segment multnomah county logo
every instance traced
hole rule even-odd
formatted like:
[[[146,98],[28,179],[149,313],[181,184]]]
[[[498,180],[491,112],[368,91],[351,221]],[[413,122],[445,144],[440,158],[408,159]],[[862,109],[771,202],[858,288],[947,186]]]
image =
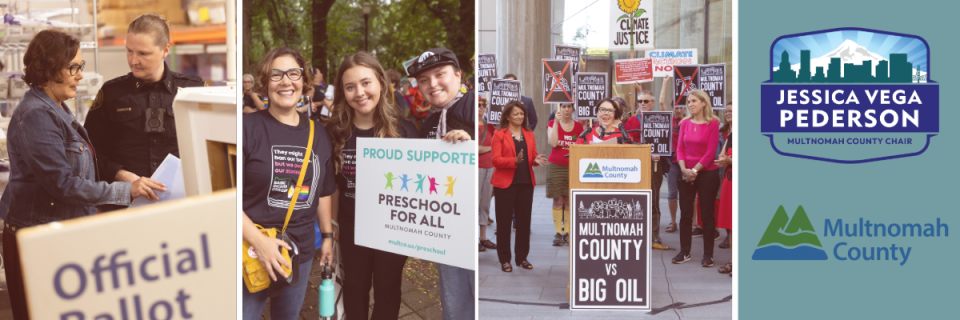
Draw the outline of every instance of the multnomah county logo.
[[[788,217],[784,208],[781,204],[763,235],[752,257],[753,260],[827,260],[827,254],[823,249],[815,230],[801,205],[799,206],[792,217]]]
[[[585,158],[579,160],[579,181],[583,183],[636,183],[640,181],[642,177],[641,166],[642,162],[638,159],[589,159]]]
[[[603,177],[602,172],[596,162],[590,162],[586,170],[582,176],[582,177],[587,178],[601,178]]]
[[[939,130],[939,86],[932,78],[929,44],[919,36],[859,28],[839,28],[781,36],[772,43],[770,50],[770,79],[761,85],[761,129],[769,139],[773,150],[783,156],[838,163],[853,164],[921,155],[930,145],[930,140]]]

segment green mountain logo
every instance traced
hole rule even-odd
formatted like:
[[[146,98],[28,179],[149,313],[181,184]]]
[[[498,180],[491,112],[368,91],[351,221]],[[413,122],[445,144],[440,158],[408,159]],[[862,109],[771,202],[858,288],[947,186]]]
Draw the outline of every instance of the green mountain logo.
[[[826,260],[827,256],[803,207],[800,205],[792,217],[788,217],[784,207],[780,206],[765,231],[753,255],[752,260]]]
[[[603,178],[602,172],[596,162],[591,162],[588,166],[582,177],[587,178]]]

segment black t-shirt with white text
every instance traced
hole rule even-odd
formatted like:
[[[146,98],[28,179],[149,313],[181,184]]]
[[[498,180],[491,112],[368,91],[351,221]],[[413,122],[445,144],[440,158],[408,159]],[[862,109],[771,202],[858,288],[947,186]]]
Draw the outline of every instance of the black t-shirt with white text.
[[[255,223],[265,228],[273,228],[282,229],[291,198],[296,200],[295,208],[287,227],[287,234],[297,243],[302,259],[312,259],[315,249],[315,226],[317,222],[317,209],[319,198],[331,195],[336,191],[333,162],[331,157],[332,147],[327,131],[320,123],[315,121],[314,140],[311,159],[306,171],[300,194],[294,194],[309,136],[309,123],[307,118],[301,114],[299,125],[295,127],[281,123],[266,110],[243,115],[243,211]]]
[[[341,240],[349,243],[353,243],[352,235],[354,234],[352,229],[355,225],[356,177],[356,159],[357,138],[362,137],[366,138],[375,136],[375,128],[365,130],[355,129],[341,151],[343,158],[343,163],[340,171],[336,176],[336,184],[340,192],[338,199],[338,221],[341,231],[350,238],[341,236]],[[418,132],[413,124],[406,120],[400,119],[400,138],[418,138]]]

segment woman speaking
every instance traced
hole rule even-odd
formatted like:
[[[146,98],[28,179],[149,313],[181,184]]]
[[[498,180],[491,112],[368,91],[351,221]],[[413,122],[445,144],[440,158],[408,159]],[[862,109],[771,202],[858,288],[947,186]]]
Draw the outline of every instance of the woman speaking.
[[[510,222],[515,215],[516,223],[516,242],[515,246],[516,264],[525,269],[532,269],[533,265],[527,261],[530,245],[531,214],[535,179],[533,165],[544,165],[548,162],[545,157],[537,154],[535,137],[532,131],[528,129],[525,111],[522,103],[518,101],[511,101],[504,106],[503,113],[505,117],[494,134],[492,145],[493,163],[495,170],[492,180],[496,202],[497,227],[498,257],[503,272],[512,272],[510,245],[511,239]]]
[[[621,118],[623,114],[623,110],[615,100],[611,98],[607,98],[597,102],[597,115],[599,124],[595,129],[591,129],[586,137],[577,140],[576,144],[586,144],[599,143],[608,140],[623,137],[620,132],[618,127],[621,123]]]

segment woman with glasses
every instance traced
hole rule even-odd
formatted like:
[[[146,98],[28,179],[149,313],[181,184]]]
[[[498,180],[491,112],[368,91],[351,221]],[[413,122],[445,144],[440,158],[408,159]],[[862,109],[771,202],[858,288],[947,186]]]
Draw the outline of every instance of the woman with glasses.
[[[243,74],[243,81],[242,85],[243,89],[243,110],[244,114],[251,113],[261,110],[265,110],[266,109],[263,102],[258,94],[253,90],[254,86],[254,77],[250,74]]]
[[[0,218],[4,219],[3,246],[5,270],[14,319],[28,319],[20,258],[16,234],[22,228],[92,215],[98,212],[95,206],[104,204],[129,205],[134,198],[144,196],[152,200],[160,200],[153,190],[167,191],[163,184],[148,178],[141,178],[131,182],[98,182],[96,169],[98,153],[92,148],[88,133],[73,116],[64,101],[75,98],[85,63],[81,58],[80,41],[58,30],[45,30],[36,34],[28,46],[24,58],[24,80],[30,87],[13,113],[8,132],[7,143],[11,169],[10,180],[0,199]]]
[[[303,303],[315,250],[315,227],[319,221],[324,240],[319,253],[321,266],[332,263],[332,195],[336,192],[331,140],[323,125],[308,119],[305,115],[296,111],[305,87],[310,84],[310,74],[304,70],[306,61],[299,51],[284,47],[271,50],[260,62],[257,71],[256,88],[270,99],[272,105],[265,111],[243,115],[243,207],[242,236],[255,250],[242,253],[258,259],[274,283],[267,289],[251,293],[244,282],[242,293],[243,320],[259,320],[269,297],[271,319],[298,319]],[[291,201],[296,201],[285,230],[292,243],[263,235],[257,227],[283,229]],[[287,261],[281,256],[280,247],[292,250],[294,244],[299,252],[299,266]],[[311,132],[313,141],[307,168],[301,168]],[[298,195],[291,196],[301,176],[303,188]],[[282,268],[294,269],[289,276]],[[275,158],[276,153],[286,155],[280,159]],[[298,279],[286,279],[293,275],[299,275]],[[294,283],[288,286],[283,279]]]
[[[695,201],[699,201],[699,206],[702,211],[704,254],[701,262],[703,267],[713,267],[713,249],[715,226],[714,211],[716,194],[720,185],[720,176],[715,161],[719,132],[719,121],[712,111],[710,100],[705,91],[693,90],[687,98],[687,116],[682,120],[677,149],[678,164],[681,172],[681,179],[678,183],[680,194],[680,231],[681,249],[677,256],[672,259],[673,264],[680,264],[690,260],[690,252],[692,233],[692,225],[695,212]]]
[[[591,129],[589,134],[585,138],[581,138],[577,140],[576,144],[588,144],[599,143],[607,140],[616,139],[622,137],[618,127],[621,123],[620,119],[623,114],[623,110],[619,107],[617,102],[612,98],[607,98],[597,102],[597,110],[598,124],[595,129]]]

